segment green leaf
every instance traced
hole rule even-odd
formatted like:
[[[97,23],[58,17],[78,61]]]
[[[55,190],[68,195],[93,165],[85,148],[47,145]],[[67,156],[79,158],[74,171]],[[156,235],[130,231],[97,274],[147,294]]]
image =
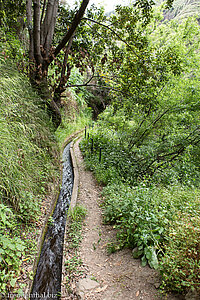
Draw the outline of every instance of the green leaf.
[[[9,242],[7,238],[6,237],[2,237],[1,240],[1,241],[3,244],[3,249],[7,249],[9,244]]]
[[[149,260],[148,258],[148,262],[151,268],[158,269],[159,267],[159,265],[156,252],[154,248],[151,248],[151,257]]]
[[[6,220],[6,215],[3,213],[1,213],[0,216],[1,219],[4,224],[5,224]]]
[[[18,278],[11,278],[10,283],[11,286],[14,287],[16,283],[17,279]]]
[[[24,251],[25,247],[21,244],[17,244],[19,245],[16,245],[16,249],[20,251]]]
[[[145,248],[145,251],[144,252],[147,259],[148,260],[150,260],[152,256],[152,253],[150,249],[149,248]]]
[[[23,289],[21,288],[17,290],[17,294],[20,296],[23,296],[24,294]]]
[[[8,256],[5,260],[7,264],[11,266],[13,262],[11,261],[9,257]]]
[[[20,252],[16,252],[16,255],[19,257],[21,257],[22,253]]]
[[[2,249],[0,249],[0,254],[5,254],[5,251]]]
[[[132,253],[134,259],[138,259],[143,253],[143,250],[137,250],[133,252]]]
[[[145,254],[141,259],[142,265],[143,267],[147,265],[147,260],[145,256]]]

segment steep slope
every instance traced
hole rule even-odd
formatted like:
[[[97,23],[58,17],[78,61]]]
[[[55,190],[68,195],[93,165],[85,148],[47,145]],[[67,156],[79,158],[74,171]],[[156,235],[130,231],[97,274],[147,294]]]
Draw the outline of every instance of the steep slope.
[[[179,20],[192,16],[197,16],[197,17],[200,23],[200,4],[199,0],[175,0],[173,4],[173,6],[170,11],[166,11],[165,14],[165,19],[170,19],[168,20],[174,19]]]
[[[6,58],[0,56],[0,165],[0,264],[0,294],[8,298],[8,292],[16,291],[15,287],[19,288],[18,280],[22,280],[29,275],[26,271],[23,275],[22,261],[31,261],[34,251],[39,219],[41,212],[42,203],[46,197],[47,192],[49,185],[55,181],[59,174],[58,169],[59,169],[56,158],[56,145],[52,126],[48,119],[47,115],[41,107],[41,100],[31,87],[26,77],[20,74]],[[45,209],[42,210],[43,216],[45,215]]]

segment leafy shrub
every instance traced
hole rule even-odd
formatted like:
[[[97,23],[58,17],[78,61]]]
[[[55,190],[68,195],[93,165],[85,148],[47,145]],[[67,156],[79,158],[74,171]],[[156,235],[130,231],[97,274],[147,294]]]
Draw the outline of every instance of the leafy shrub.
[[[26,59],[25,49],[26,47],[22,41],[16,34],[15,30],[13,29],[14,28],[10,29],[4,27],[0,27],[0,60],[2,60],[8,63],[9,65],[11,59],[16,62],[17,65],[20,70],[27,71],[28,67],[28,65]]]
[[[88,160],[87,166],[90,165],[90,169],[94,171],[97,177],[97,180],[105,184],[115,181],[122,180],[126,180],[129,174],[129,179],[131,178],[130,173],[130,158],[128,153],[121,142],[121,134],[116,133],[114,130],[104,127],[99,126],[98,128],[91,129],[89,133],[91,138],[82,140],[81,144],[81,148]],[[99,164],[99,157],[100,147],[102,156],[101,162]],[[91,153],[91,146],[92,140],[93,138],[93,153]]]
[[[96,127],[89,131],[89,138],[83,139],[81,147],[86,160],[87,167],[93,171],[99,181],[107,185],[104,189],[104,219],[106,223],[111,223],[117,230],[118,240],[116,244],[112,244],[110,250],[119,249],[125,246],[134,248],[133,254],[135,258],[141,258],[143,266],[148,262],[151,267],[157,268],[161,266],[164,284],[171,289],[182,292],[190,287],[195,288],[199,279],[197,268],[199,264],[198,224],[193,221],[200,216],[199,201],[200,192],[199,187],[200,182],[199,153],[200,132],[199,121],[200,98],[199,81],[199,27],[196,20],[190,19],[185,20],[179,24],[172,22],[160,24],[160,16],[157,20],[159,25],[152,30],[152,23],[148,28],[146,37],[143,41],[138,53],[143,59],[143,63],[133,54],[121,48],[117,53],[119,65],[115,69],[117,75],[114,80],[109,82],[109,86],[112,90],[113,102],[100,116]],[[118,8],[117,13],[126,15],[132,11],[128,8]],[[113,75],[113,64],[107,64],[108,77]],[[191,220],[191,226],[184,227],[184,220]],[[131,39],[131,33],[127,31],[128,43]],[[101,161],[99,161],[100,148],[102,153]],[[117,21],[117,15],[112,17]],[[190,267],[191,272],[187,271]]]
[[[163,287],[177,292],[187,292],[191,288],[196,289],[200,293],[200,228],[200,215],[192,216],[186,213],[185,214],[179,215],[176,220],[171,225],[169,232],[169,237],[167,245],[165,247],[165,254],[160,263],[162,277],[163,279]]]
[[[3,204],[0,204],[0,261],[1,265],[0,270],[0,291],[5,292],[10,287],[14,287],[17,279],[16,277],[19,273],[19,266],[21,262],[22,255],[24,254],[25,248],[25,244],[19,237],[15,236],[14,232],[16,228],[16,219],[14,222],[14,216],[11,210]],[[5,231],[6,228],[6,233]]]
[[[96,173],[99,168],[103,169],[105,174],[109,173],[108,169],[112,169],[109,181],[105,178],[102,180],[105,184],[111,181],[113,170],[120,175],[122,181],[127,182],[132,185],[143,179],[148,177],[156,183],[166,184],[164,185],[181,183],[185,185],[194,186],[198,186],[200,177],[199,174],[200,171],[198,163],[199,154],[196,145],[188,144],[183,141],[185,133],[184,127],[179,133],[180,124],[160,124],[158,130],[150,130],[153,132],[143,140],[140,145],[129,146],[134,138],[132,133],[137,130],[136,122],[134,118],[130,120],[124,119],[120,117],[123,112],[121,111],[115,116],[111,107],[105,111],[101,116],[101,120],[97,124],[94,129],[90,130],[90,138],[82,140],[82,150],[90,161],[91,167]],[[164,141],[162,136],[166,136],[162,127],[170,126],[171,133],[168,142]],[[100,147],[102,150],[102,156],[101,167],[97,163]],[[176,152],[178,147],[175,143],[180,142],[182,152],[179,157]],[[91,144],[93,138],[94,150],[91,154]],[[198,139],[198,132],[194,139]],[[170,158],[174,156],[174,160]],[[147,130],[143,128],[144,132]]]
[[[158,268],[157,254],[159,258],[164,252],[165,244],[168,243],[170,223],[172,224],[179,214],[183,214],[187,211],[193,217],[198,214],[200,215],[200,211],[198,206],[199,200],[199,190],[185,190],[179,186],[175,186],[170,189],[163,188],[158,189],[156,186],[146,187],[144,183],[142,185],[132,188],[131,188],[122,184],[107,186],[104,190],[103,194],[105,198],[104,203],[104,218],[105,222],[115,224],[114,227],[119,230],[117,234],[118,242],[117,248],[126,247],[136,248],[134,252],[134,258],[142,257],[142,263],[144,266],[147,262],[153,267]]]
[[[151,182],[148,177],[144,178],[133,187],[128,186],[133,182],[130,177],[132,173],[131,164],[127,162],[126,152],[122,150],[124,145],[121,146],[120,136],[110,130],[99,127],[90,132],[90,136],[92,135],[94,147],[93,154],[91,151],[91,139],[84,139],[81,146],[86,159],[86,164],[95,174],[98,180],[108,185],[104,189],[103,193],[104,199],[104,222],[113,224],[117,231],[117,242],[108,247],[113,251],[125,247],[129,247],[134,248],[133,255],[134,258],[141,258],[143,267],[148,262],[150,266],[157,269],[161,267],[163,276],[163,285],[173,290],[178,290],[177,285],[179,288],[179,292],[183,292],[189,286],[195,286],[199,275],[198,274],[191,280],[185,266],[191,265],[191,272],[195,272],[198,262],[194,255],[191,261],[187,260],[187,255],[180,254],[184,262],[182,266],[179,257],[179,248],[173,245],[175,244],[180,245],[178,240],[171,241],[171,234],[172,228],[179,233],[180,229],[176,221],[179,216],[184,220],[184,216],[188,214],[192,218],[200,216],[199,203],[199,189],[194,187],[194,172],[188,172],[189,169],[194,170],[198,175],[198,171],[191,163],[191,159],[183,158],[183,164],[178,164],[170,170],[174,177],[174,184],[169,187],[165,181],[165,186],[157,186],[155,176]],[[184,230],[184,223],[182,222],[182,231],[185,235],[185,243],[182,249],[182,253],[188,253],[189,249],[197,249],[196,256],[199,255],[198,245],[192,246],[189,232]],[[98,159],[99,153],[97,145],[101,145],[103,152],[103,158],[101,163]],[[180,185],[179,181],[183,181],[183,175],[187,179],[187,183],[192,182],[191,187]],[[122,168],[118,167],[120,162],[124,162],[126,174]],[[174,266],[179,265],[175,272],[171,265],[174,261]],[[182,174],[181,180],[177,180],[177,174]],[[198,230],[193,234],[198,236]],[[165,178],[170,178],[168,173]],[[160,183],[160,177],[156,180]]]

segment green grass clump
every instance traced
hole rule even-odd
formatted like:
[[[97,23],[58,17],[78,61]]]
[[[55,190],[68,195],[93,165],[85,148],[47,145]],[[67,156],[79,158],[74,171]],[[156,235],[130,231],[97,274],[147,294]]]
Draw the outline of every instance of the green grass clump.
[[[82,206],[76,206],[74,209],[69,211],[69,217],[70,221],[69,224],[68,237],[70,238],[71,242],[70,247],[73,248],[78,248],[80,242],[82,238],[81,235],[82,224],[87,212],[86,208],[85,208]]]
[[[91,115],[86,113],[87,114],[82,113],[84,114],[76,114],[76,115],[73,119],[65,117],[62,122],[62,123],[56,131],[56,137],[58,142],[60,146],[62,146],[67,136],[69,136],[73,133],[77,131],[81,130],[91,122]]]
[[[0,219],[0,259],[1,263],[0,272],[0,293],[6,293],[14,287],[21,262],[21,258],[27,252],[26,248],[30,248],[30,242],[26,238],[22,239],[20,232],[25,231],[37,220],[40,213],[40,204],[47,191],[47,186],[48,182],[52,182],[58,175],[58,165],[56,161],[56,143],[54,137],[53,128],[46,113],[42,107],[41,100],[31,87],[26,77],[19,74],[9,61],[4,62],[4,58],[0,57],[0,143],[0,204],[1,208]]]
[[[82,270],[80,268],[82,264],[82,261],[79,254],[79,249],[80,243],[82,239],[82,226],[87,213],[87,212],[86,208],[80,205],[76,205],[74,209],[70,210],[68,214],[69,220],[66,233],[68,245],[68,249],[67,250],[68,254],[63,253],[67,258],[64,265],[65,269],[66,277],[65,275],[66,287],[67,289],[69,294],[72,293],[71,288],[71,283],[74,278],[82,274]]]

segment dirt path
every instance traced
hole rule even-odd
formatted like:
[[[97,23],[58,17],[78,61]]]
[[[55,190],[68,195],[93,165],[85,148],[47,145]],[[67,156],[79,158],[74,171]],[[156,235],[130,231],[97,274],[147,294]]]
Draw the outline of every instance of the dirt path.
[[[87,214],[83,228],[83,238],[80,247],[80,257],[83,262],[84,274],[81,278],[77,278],[76,283],[73,288],[76,290],[77,298],[73,297],[68,299],[87,299],[104,300],[125,299],[130,300],[134,299],[146,300],[167,299],[174,300],[179,298],[172,296],[165,297],[159,294],[158,288],[160,284],[158,272],[147,267],[141,267],[140,261],[132,258],[131,250],[127,249],[110,255],[107,252],[106,244],[113,239],[115,233],[111,226],[102,224],[102,215],[100,206],[101,200],[100,194],[101,190],[96,183],[92,173],[85,170],[84,163],[81,153],[76,141],[74,149],[79,170],[79,191],[77,205],[83,205],[87,210]]]

